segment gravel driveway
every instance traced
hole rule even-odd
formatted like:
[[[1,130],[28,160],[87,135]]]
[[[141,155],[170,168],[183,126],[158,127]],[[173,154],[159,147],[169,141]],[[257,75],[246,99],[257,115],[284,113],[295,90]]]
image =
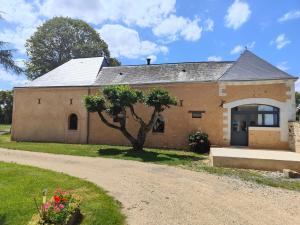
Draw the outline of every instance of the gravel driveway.
[[[62,172],[91,181],[105,189],[123,204],[123,211],[127,216],[127,222],[131,225],[202,225],[238,224],[287,225],[293,225],[300,224],[300,193],[256,185],[229,178],[223,177],[166,166],[122,160],[72,156],[59,155],[12,150],[0,149],[0,161],[13,162],[30,165]]]

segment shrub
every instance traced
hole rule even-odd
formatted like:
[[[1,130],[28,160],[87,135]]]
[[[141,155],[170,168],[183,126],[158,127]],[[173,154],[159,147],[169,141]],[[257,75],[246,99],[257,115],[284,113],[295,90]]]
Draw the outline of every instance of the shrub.
[[[71,223],[69,222],[74,220],[74,216],[78,217],[80,214],[80,198],[77,196],[66,191],[60,190],[62,189],[57,189],[51,199],[47,202],[45,194],[43,197],[43,204],[39,207],[37,206],[38,210],[38,214],[34,215],[28,225],[59,225],[66,225]]]
[[[189,143],[189,144],[191,151],[199,153],[209,153],[210,149],[210,142],[208,138],[208,134],[200,131],[196,131],[189,135],[188,139]]]

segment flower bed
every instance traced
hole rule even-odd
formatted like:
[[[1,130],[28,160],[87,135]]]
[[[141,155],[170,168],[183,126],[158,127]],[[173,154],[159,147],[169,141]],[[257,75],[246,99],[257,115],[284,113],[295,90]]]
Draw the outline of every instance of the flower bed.
[[[80,210],[80,200],[79,196],[70,193],[70,192],[59,189],[57,189],[54,194],[48,202],[46,198],[46,193],[43,194],[43,202],[41,206],[36,205],[37,207],[38,213],[34,215],[28,225],[71,225],[76,224],[81,217]]]

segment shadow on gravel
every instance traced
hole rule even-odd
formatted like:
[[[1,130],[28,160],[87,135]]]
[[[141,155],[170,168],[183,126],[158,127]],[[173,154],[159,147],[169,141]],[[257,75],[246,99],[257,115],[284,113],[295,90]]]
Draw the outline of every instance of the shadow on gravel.
[[[169,154],[166,149],[164,152],[158,152],[147,150],[139,152],[131,149],[127,149],[107,148],[103,148],[98,150],[98,154],[101,156],[113,158],[132,159],[134,159],[138,161],[149,162],[171,162],[169,163],[176,162],[186,162],[202,160],[206,159],[206,157],[201,155],[197,156],[179,154],[175,154],[171,152]]]

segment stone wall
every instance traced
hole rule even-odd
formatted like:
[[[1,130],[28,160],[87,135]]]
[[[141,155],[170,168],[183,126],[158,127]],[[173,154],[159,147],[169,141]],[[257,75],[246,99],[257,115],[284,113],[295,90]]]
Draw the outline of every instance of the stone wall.
[[[298,122],[289,122],[289,146],[291,150],[295,152],[300,153],[300,123]]]

